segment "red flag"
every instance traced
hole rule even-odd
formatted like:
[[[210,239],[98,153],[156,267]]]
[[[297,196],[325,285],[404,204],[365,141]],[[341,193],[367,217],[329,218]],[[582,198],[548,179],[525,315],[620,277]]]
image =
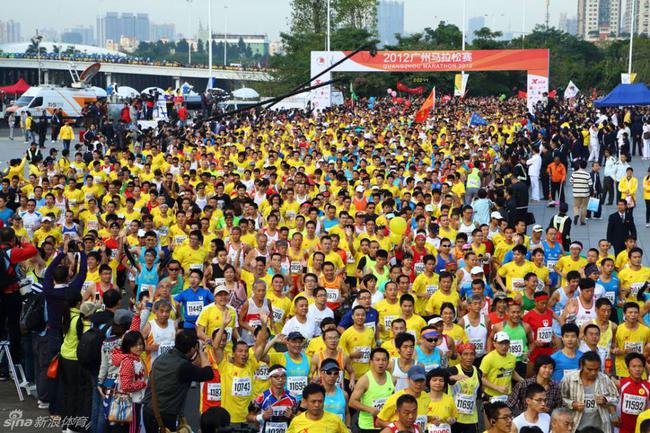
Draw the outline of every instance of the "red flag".
[[[521,90],[519,90],[518,93],[518,98],[522,99],[526,99],[527,97],[527,92],[525,92]]]
[[[550,97],[555,98],[557,95],[557,91],[555,90],[553,90],[548,93],[549,98]]]
[[[424,90],[422,86],[411,88],[397,80],[396,89],[399,91],[411,94],[417,94],[422,95]]]
[[[435,109],[435,86],[431,93],[424,102],[420,109],[417,112],[415,116],[415,122],[420,123],[424,122],[427,118],[432,110]]]

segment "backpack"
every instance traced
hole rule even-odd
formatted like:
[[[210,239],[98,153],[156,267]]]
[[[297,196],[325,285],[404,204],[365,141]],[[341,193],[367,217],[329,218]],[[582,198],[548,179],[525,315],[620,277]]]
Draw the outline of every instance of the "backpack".
[[[35,332],[40,333],[45,329],[46,325],[45,314],[46,302],[44,293],[36,291],[30,291],[24,298],[19,319],[19,323],[21,331],[24,335],[30,332]]]
[[[101,351],[102,345],[106,337],[109,324],[105,323],[98,326],[93,326],[80,336],[77,349],[77,357],[80,365],[86,370],[92,373],[98,373],[101,363]]]
[[[0,247],[0,290],[4,290],[3,289],[18,282],[18,277],[13,267],[10,263],[9,255],[6,249]]]

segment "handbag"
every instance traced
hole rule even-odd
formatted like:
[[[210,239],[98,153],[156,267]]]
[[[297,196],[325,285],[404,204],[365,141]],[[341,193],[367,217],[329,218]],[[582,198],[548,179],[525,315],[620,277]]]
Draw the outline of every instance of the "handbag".
[[[131,423],[133,416],[133,403],[131,395],[128,393],[119,392],[120,386],[120,379],[118,375],[111,398],[109,405],[107,418],[110,423],[124,424]]]
[[[192,430],[187,421],[185,417],[179,415],[179,423],[176,430],[172,431],[165,427],[164,423],[161,416],[160,411],[158,404],[158,400],[156,391],[155,387],[154,374],[153,370],[150,375],[151,397],[152,409],[154,413],[155,418],[159,428],[159,433],[192,433]]]
[[[50,379],[56,379],[58,375],[59,363],[59,356],[58,354],[53,357],[48,366],[47,371],[47,377]]]
[[[588,211],[592,212],[597,213],[600,205],[600,201],[598,198],[594,197],[590,197],[588,201],[587,208]]]
[[[636,203],[634,199],[631,195],[628,195],[626,198],[627,207],[630,208],[634,208],[636,205]]]

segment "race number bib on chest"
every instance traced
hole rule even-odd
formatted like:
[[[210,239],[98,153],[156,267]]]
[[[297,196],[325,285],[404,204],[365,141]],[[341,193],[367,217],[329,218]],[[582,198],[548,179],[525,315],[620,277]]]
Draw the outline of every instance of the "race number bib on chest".
[[[425,415],[418,415],[416,419],[415,423],[418,427],[420,432],[424,432],[425,430],[426,425],[427,421],[427,416]]]
[[[427,429],[427,433],[451,433],[451,428],[449,424],[440,424],[437,426],[433,424],[428,424]]]
[[[430,296],[434,294],[438,289],[438,286],[436,285],[427,285],[426,288],[426,292],[428,296]]]
[[[417,274],[424,272],[425,266],[423,262],[420,261],[414,264],[414,272]]]
[[[385,316],[384,319],[384,329],[388,330],[389,329],[390,329],[392,321],[396,319],[398,317],[396,316]]]
[[[595,395],[591,394],[585,394],[584,397],[584,405],[585,403],[584,411],[587,413],[592,413],[596,412],[597,408],[596,402],[595,399]]]
[[[265,433],[285,433],[287,429],[287,423],[279,422],[266,422],[265,425],[265,430],[264,428]]]
[[[163,343],[160,343],[158,350],[158,356],[162,355],[166,353],[174,347],[174,342],[167,342]]]
[[[540,327],[537,331],[537,340],[543,343],[549,343],[552,341],[553,331],[552,327]]]
[[[479,338],[473,338],[471,339],[470,340],[470,344],[471,343],[475,346],[476,354],[479,355],[483,354],[484,352],[485,347],[485,343],[483,339]]]
[[[303,390],[307,384],[307,377],[303,376],[292,376],[294,377],[289,376],[287,379],[287,389],[292,396],[296,396],[301,395]]]
[[[626,350],[630,350],[632,352],[638,353],[642,353],[643,345],[641,342],[625,342],[624,347]]]
[[[275,307],[272,308],[273,312],[273,318],[274,322],[281,322],[283,318],[285,313],[282,309]]]
[[[337,289],[326,288],[327,298],[327,302],[335,302],[337,301],[339,297],[340,291]]]
[[[455,399],[456,407],[459,413],[468,415],[473,413],[475,403],[474,396],[465,394],[458,394]]]
[[[362,363],[366,364],[369,363],[371,348],[369,347],[357,347],[359,348],[355,349],[361,353],[361,358],[360,356],[357,360],[358,363]]]
[[[517,357],[523,355],[523,341],[521,340],[511,340],[510,345],[509,352],[513,355]]]
[[[232,389],[231,391],[233,396],[238,397],[247,397],[251,395],[252,387],[251,377],[233,377]]]
[[[188,316],[199,316],[202,310],[204,305],[203,301],[191,301],[187,302],[187,312]]]
[[[207,386],[207,397],[208,401],[221,401],[221,383],[208,383]]]
[[[623,401],[621,409],[623,413],[631,415],[638,415],[645,410],[646,404],[646,397],[642,396],[627,394],[623,394]]]
[[[292,261],[290,264],[290,272],[293,274],[300,274],[302,271],[302,264],[298,261]]]

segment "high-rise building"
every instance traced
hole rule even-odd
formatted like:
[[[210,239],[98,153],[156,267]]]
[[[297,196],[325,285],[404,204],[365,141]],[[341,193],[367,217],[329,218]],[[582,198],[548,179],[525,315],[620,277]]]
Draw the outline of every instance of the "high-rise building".
[[[6,21],[0,21],[0,43],[13,43],[22,41],[20,23],[12,20]]]
[[[485,20],[485,16],[477,16],[469,18],[468,23],[467,30],[467,34],[465,35],[467,42],[471,43],[475,37],[475,31],[479,30],[486,26]],[[491,31],[495,31],[495,29],[490,29]]]
[[[635,17],[634,30],[635,35],[645,34],[650,36],[650,25],[649,21],[650,17],[650,0],[636,0],[634,7],[635,11],[634,12]],[[625,12],[623,15],[623,21],[621,27],[621,32],[627,35],[631,32],[632,0],[626,0],[625,7]]]
[[[151,40],[150,33],[150,23],[148,14],[142,13],[138,13],[135,18],[136,22],[135,31],[135,39],[139,41],[147,41]]]
[[[396,34],[404,34],[404,4],[402,1],[394,0],[379,0],[377,8],[377,28],[379,37],[380,45],[393,45],[397,43]]]
[[[97,18],[97,44],[101,46],[105,46],[107,39],[114,42],[119,41],[124,37],[136,41],[142,41],[159,40],[156,38],[152,37],[152,24],[149,19],[149,15],[145,13],[137,13],[139,14],[127,13],[107,12],[105,16]]]
[[[577,36],[585,40],[595,40],[613,38],[618,37],[621,20],[621,0],[578,0],[577,19]]]
[[[163,40],[172,41],[176,40],[175,24],[171,23],[159,24],[151,23],[150,28],[150,40],[153,41]]]
[[[558,24],[558,28],[563,31],[569,34],[573,35],[577,35],[577,17],[568,17],[568,14],[564,13],[560,13],[559,21]]]
[[[82,25],[78,27],[70,28],[65,30],[61,35],[61,42],[65,43],[80,44],[91,45],[95,45],[95,39],[94,30],[93,26],[83,27]]]

